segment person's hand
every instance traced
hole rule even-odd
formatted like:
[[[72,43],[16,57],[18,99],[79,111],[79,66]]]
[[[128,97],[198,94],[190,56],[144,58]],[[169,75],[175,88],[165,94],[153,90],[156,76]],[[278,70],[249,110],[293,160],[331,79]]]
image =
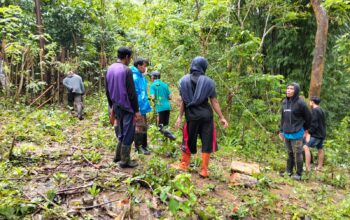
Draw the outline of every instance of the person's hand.
[[[112,126],[116,124],[117,120],[116,122],[115,114],[113,110],[111,110],[109,116],[110,122]]]
[[[310,138],[310,134],[309,134],[308,130],[305,130],[303,138],[306,142],[308,142]]]
[[[279,135],[280,140],[283,141],[285,140],[283,133],[280,132]]]
[[[176,121],[175,124],[175,129],[178,129],[182,121],[182,117],[179,116]]]
[[[227,128],[228,127],[228,123],[224,117],[222,117],[221,119],[220,117],[220,122],[224,128]]]
[[[141,116],[140,112],[136,112],[135,115],[135,121],[139,121],[142,120],[142,116]]]

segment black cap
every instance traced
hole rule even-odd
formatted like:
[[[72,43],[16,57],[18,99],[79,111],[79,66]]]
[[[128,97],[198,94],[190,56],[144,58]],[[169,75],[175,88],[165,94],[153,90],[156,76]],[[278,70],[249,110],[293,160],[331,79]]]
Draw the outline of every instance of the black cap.
[[[160,72],[158,71],[153,71],[152,73],[151,71],[151,76],[154,76],[159,77],[160,76]]]

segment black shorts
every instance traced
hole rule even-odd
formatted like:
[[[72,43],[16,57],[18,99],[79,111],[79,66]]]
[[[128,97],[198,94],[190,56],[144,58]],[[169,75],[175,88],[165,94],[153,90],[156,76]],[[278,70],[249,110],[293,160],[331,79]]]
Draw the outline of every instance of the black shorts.
[[[309,147],[314,148],[316,147],[318,149],[323,149],[323,147],[324,139],[316,138],[311,136],[309,142],[305,144]]]
[[[161,125],[165,126],[169,125],[170,110],[165,110],[167,111],[162,111],[158,113],[159,115],[159,120],[158,124]]]
[[[187,121],[184,126],[183,131],[183,139],[182,150],[188,153],[192,153],[193,154],[197,153],[197,139],[198,135],[200,136],[202,145],[202,153],[211,153],[217,151],[218,148],[216,140],[216,131],[215,126],[213,120],[205,121],[199,120],[195,120],[197,121]]]

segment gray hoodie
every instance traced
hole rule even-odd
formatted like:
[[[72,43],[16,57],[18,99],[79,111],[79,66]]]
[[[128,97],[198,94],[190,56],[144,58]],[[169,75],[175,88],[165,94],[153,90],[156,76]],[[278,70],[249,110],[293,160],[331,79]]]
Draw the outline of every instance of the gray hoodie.
[[[64,86],[69,90],[67,91],[78,94],[84,94],[85,92],[84,86],[82,80],[82,79],[79,75],[72,73],[74,74],[70,74],[65,78],[64,78],[63,82]]]

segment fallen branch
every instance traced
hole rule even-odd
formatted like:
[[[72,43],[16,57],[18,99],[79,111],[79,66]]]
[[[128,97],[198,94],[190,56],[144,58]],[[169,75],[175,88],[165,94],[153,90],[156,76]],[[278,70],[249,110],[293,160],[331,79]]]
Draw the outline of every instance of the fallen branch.
[[[36,108],[38,110],[39,109],[47,103],[55,97],[53,96],[50,97],[50,98],[45,101]]]
[[[83,194],[86,192],[83,190],[78,190],[80,191],[76,191],[68,192],[70,191],[59,193],[56,194],[60,196],[65,196],[79,194]]]
[[[87,162],[96,169],[100,169],[101,168],[95,165],[90,161],[83,155],[82,156],[86,162]]]
[[[21,181],[25,180],[25,181],[29,180],[33,180],[40,179],[49,178],[49,176],[41,176],[43,177],[38,177],[26,178],[22,177],[18,178],[0,178],[0,181],[7,180],[14,181],[21,180]]]
[[[73,191],[79,189],[81,189],[89,187],[93,185],[94,184],[90,183],[89,184],[82,186],[71,188],[69,188],[61,190],[58,191],[57,194],[61,194],[68,191]]]
[[[177,201],[182,203],[186,201],[186,200],[178,196],[174,195],[173,195],[168,192],[167,194],[168,198],[171,198],[177,200]]]
[[[47,93],[55,84],[54,82],[50,87],[49,87],[38,97],[28,106],[31,106],[35,103]]]
[[[120,201],[120,199],[116,199],[118,200],[113,200],[103,203],[91,206],[81,207],[74,207],[74,209],[80,209],[78,210],[83,209],[91,209],[99,207],[115,202]]]
[[[146,181],[142,179],[136,179],[132,181],[138,182],[142,182],[146,184],[152,192],[154,191],[151,185],[151,184]]]
[[[52,209],[48,209],[48,208],[40,204],[37,204],[41,207],[40,208],[51,211],[52,212],[58,216],[59,216],[65,219],[69,220],[72,219],[68,217],[66,213],[60,213],[56,212]],[[45,196],[39,192],[38,191],[38,195],[39,195],[43,198],[49,203],[56,207],[61,208],[61,207],[51,201]],[[23,195],[26,195],[24,196],[31,200],[30,197],[23,193]]]

